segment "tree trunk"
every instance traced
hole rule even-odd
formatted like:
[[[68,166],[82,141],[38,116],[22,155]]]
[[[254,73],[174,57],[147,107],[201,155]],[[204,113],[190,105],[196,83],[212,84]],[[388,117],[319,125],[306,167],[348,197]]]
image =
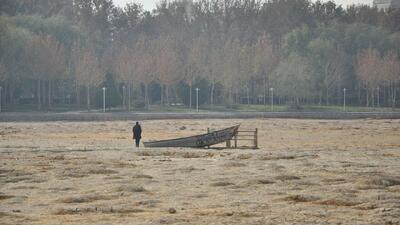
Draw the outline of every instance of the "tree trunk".
[[[329,89],[330,88],[326,87],[326,106],[329,106]]]
[[[266,110],[266,97],[267,87],[266,76],[265,74],[263,81],[263,104]]]
[[[132,103],[131,99],[133,84],[133,82],[129,82],[128,87],[128,105],[127,103],[128,107],[128,111],[131,111],[131,101]]]
[[[169,97],[169,85],[166,85],[166,102],[168,108],[170,106]]]
[[[63,81],[62,83],[62,104],[65,105],[66,103],[66,85]]]
[[[361,106],[362,105],[361,102],[361,86],[362,85],[358,84],[358,105]]]
[[[145,102],[147,110],[149,110],[149,103],[148,88],[148,84],[145,84]]]
[[[213,106],[214,102],[214,94],[215,84],[213,80],[211,86],[210,101],[210,105]]]
[[[164,104],[164,86],[162,83],[161,86],[160,99],[161,103],[160,103],[162,107]]]
[[[395,108],[396,106],[396,93],[397,91],[395,86],[394,89],[392,101],[392,107]]]
[[[52,105],[51,93],[52,95],[51,90],[51,82],[49,79],[48,84],[48,105],[50,109]]]
[[[38,84],[37,88],[37,92],[38,106],[38,110],[41,110],[41,82],[39,78],[37,81],[37,86]]]
[[[250,100],[249,87],[246,87],[247,103],[247,105],[250,105]]]
[[[375,91],[373,88],[372,91],[371,95],[372,99],[371,98],[372,102],[371,100],[372,104],[372,107],[376,108],[374,107],[376,107],[375,100]]]
[[[75,84],[76,98],[76,103],[79,107],[81,105],[80,96],[80,89],[78,84],[76,82]]]
[[[189,87],[189,109],[192,109],[192,82],[190,82]]]
[[[90,88],[88,84],[86,87],[86,91],[87,97],[86,95],[87,99],[86,101],[87,103],[87,110],[90,111]]]

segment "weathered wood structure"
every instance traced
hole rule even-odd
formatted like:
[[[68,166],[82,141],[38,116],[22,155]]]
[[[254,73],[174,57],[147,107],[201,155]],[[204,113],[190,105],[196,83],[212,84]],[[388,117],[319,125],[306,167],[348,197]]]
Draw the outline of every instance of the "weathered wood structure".
[[[221,143],[223,143],[231,139],[238,134],[239,125],[231,127],[225,129],[209,132],[209,131],[205,134],[182,138],[172,139],[157,141],[144,142],[144,147],[153,147],[157,148],[164,147],[179,147],[200,148],[207,147]]]
[[[238,130],[237,134],[233,136],[233,138],[232,139],[227,141],[226,143],[226,147],[228,148],[243,149],[251,148],[252,149],[258,149],[258,128],[255,128],[255,130]],[[239,145],[238,142],[242,142],[244,141],[250,143],[250,146],[243,145]],[[232,144],[232,140],[233,142],[233,147]]]

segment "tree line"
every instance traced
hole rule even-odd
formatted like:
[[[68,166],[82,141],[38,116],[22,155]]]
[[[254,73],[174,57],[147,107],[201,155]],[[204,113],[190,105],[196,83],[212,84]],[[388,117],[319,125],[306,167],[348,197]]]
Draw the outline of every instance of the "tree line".
[[[36,105],[39,110],[50,109],[56,105],[81,106],[86,105],[87,110],[102,104],[102,86],[107,88],[107,103],[109,107],[122,106],[127,110],[146,108],[153,104],[166,105],[182,103],[191,108],[194,104],[195,88],[200,88],[199,102],[210,106],[221,105],[231,108],[238,104],[269,104],[273,93],[274,102],[298,106],[302,104],[335,105],[343,101],[343,90],[347,89],[348,101],[351,105],[398,107],[397,97],[400,85],[400,8],[381,11],[365,5],[351,6],[345,9],[331,1],[313,3],[307,0],[238,0],[160,1],[155,9],[150,12],[137,3],[130,3],[122,8],[115,6],[111,0],[4,0],[0,6],[0,79],[2,105],[10,108],[23,105]]]

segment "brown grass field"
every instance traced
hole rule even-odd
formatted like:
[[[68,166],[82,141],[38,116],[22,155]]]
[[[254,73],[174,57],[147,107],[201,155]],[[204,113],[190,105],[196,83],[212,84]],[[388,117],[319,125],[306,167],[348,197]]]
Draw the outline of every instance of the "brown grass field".
[[[144,140],[170,138],[204,133],[207,127],[215,129],[241,124],[241,129],[259,129],[259,150],[171,149],[137,149],[133,147],[131,130],[132,122],[54,122],[32,123],[0,123],[0,224],[272,224],[400,224],[400,120],[308,120],[251,119],[247,120],[166,120],[142,122]]]

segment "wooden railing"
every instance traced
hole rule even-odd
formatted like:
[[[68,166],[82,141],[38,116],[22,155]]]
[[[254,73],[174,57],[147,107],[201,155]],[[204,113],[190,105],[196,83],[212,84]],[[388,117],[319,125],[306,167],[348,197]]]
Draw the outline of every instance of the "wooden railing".
[[[247,148],[258,149],[258,128],[255,128],[255,130],[239,130],[237,134],[233,137],[234,144],[233,148]],[[241,145],[241,146],[238,145],[238,141],[251,141],[249,142],[253,145],[251,146],[245,146]],[[229,147],[228,144],[227,142],[227,147]],[[228,142],[230,142],[229,140]],[[230,146],[230,143],[229,144]]]
[[[237,134],[233,136],[234,137],[230,140],[226,141],[226,148],[243,149],[249,149],[247,148],[254,149],[258,149],[258,128],[255,128],[255,130],[238,130]],[[251,144],[251,146],[239,145],[244,142],[250,142]],[[208,132],[209,134],[210,130],[208,127]],[[232,143],[233,141],[233,145],[232,147]]]

